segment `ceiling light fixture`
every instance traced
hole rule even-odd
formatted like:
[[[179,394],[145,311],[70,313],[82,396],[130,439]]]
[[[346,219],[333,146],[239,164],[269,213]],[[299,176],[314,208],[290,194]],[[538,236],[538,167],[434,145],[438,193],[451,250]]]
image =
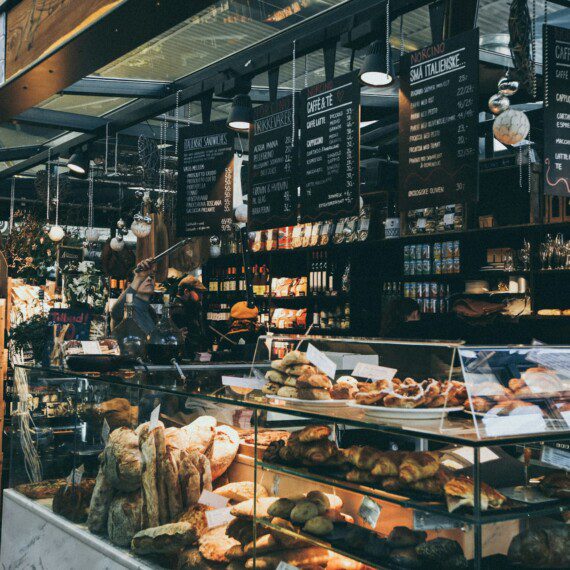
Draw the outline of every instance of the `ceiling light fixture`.
[[[74,176],[78,178],[87,178],[89,170],[89,159],[86,148],[82,148],[76,150],[72,155],[68,161],[67,166],[70,172]]]
[[[360,82],[365,85],[378,88],[390,85],[394,80],[394,74],[389,45],[387,46],[382,42],[376,40],[370,44],[362,66],[359,73]]]
[[[227,126],[234,131],[243,132],[248,132],[253,119],[252,103],[249,95],[245,94],[238,94],[233,99],[231,109],[227,121]]]

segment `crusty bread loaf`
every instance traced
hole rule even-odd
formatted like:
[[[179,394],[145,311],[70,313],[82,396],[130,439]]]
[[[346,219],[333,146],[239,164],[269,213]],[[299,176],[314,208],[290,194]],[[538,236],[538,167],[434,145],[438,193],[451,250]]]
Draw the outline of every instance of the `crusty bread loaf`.
[[[189,439],[189,445],[185,450],[195,450],[204,453],[208,451],[214,439],[215,433],[215,428],[217,424],[217,420],[210,416],[201,416],[190,424],[181,428],[181,429]]]
[[[159,501],[157,485],[157,466],[156,457],[155,430],[150,430],[146,424],[141,431],[139,437],[139,442],[142,460],[142,475],[143,519],[143,528],[150,527],[158,527],[160,523],[160,518],[158,502]]]
[[[141,530],[142,516],[142,498],[140,490],[129,494],[120,494],[115,496],[110,504],[107,528],[109,539],[115,544],[119,546],[128,547],[133,537]]]
[[[254,497],[254,483],[251,481],[240,481],[236,482],[233,482],[218,488],[214,492],[232,501],[240,502],[255,498]],[[268,497],[269,493],[265,487],[258,483],[257,486],[257,497],[261,498]]]
[[[226,535],[226,530],[224,526],[221,526],[210,530],[200,537],[199,542],[199,546],[200,552],[205,559],[214,562],[228,562],[229,560],[226,556],[226,552],[239,544],[236,540]]]
[[[215,428],[215,434],[213,443],[209,455],[211,467],[211,476],[214,481],[226,472],[236,457],[239,448],[240,438],[236,430],[226,425],[222,425]]]
[[[330,552],[327,549],[319,547],[311,547],[295,550],[282,551],[257,557],[254,564],[254,558],[246,560],[245,567],[247,570],[255,568],[262,570],[276,570],[280,562],[284,562],[291,565],[299,567],[306,567],[312,565],[322,566],[326,564],[330,556]]]
[[[101,533],[106,531],[109,508],[114,492],[112,487],[108,481],[105,475],[102,467],[100,467],[91,499],[89,513],[87,521],[87,525],[90,531],[94,533]]]
[[[141,456],[137,434],[132,429],[125,427],[120,427],[111,432],[107,444],[103,453],[103,469],[108,482],[118,491],[127,492],[131,492],[137,490],[141,484]]]
[[[89,507],[96,481],[94,478],[83,478],[79,484],[62,486],[57,491],[53,499],[52,508],[53,512],[75,523],[83,523],[87,520]]]
[[[179,522],[148,528],[137,533],[133,538],[131,542],[131,547],[134,553],[139,555],[160,554],[173,554],[190,545],[196,541],[197,537],[193,528],[189,523]]]

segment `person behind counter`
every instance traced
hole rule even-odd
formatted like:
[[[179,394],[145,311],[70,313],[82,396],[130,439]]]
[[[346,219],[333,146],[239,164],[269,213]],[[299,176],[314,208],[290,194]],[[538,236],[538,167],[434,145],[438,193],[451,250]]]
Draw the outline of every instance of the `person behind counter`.
[[[409,338],[412,327],[409,323],[417,323],[420,319],[420,308],[418,303],[412,299],[403,297],[394,299],[390,302],[382,320],[380,336],[386,338]]]
[[[127,294],[133,294],[134,314],[134,318],[137,323],[147,334],[151,333],[155,326],[156,320],[156,314],[150,303],[150,299],[154,292],[155,287],[154,266],[152,259],[147,259],[140,262],[137,266],[138,272],[134,271],[134,277],[129,285],[116,301],[111,310],[111,314],[115,327],[124,319],[124,309]]]
[[[179,282],[177,295],[174,301],[171,314],[171,317],[176,326],[180,328],[185,335],[185,352],[187,357],[194,358],[197,352],[206,350],[209,346],[209,340],[204,323],[202,306],[203,294],[207,290],[200,280],[193,276],[189,275]]]
[[[234,357],[241,360],[252,358],[258,337],[265,332],[258,322],[259,309],[256,307],[249,308],[246,301],[240,301],[233,305],[230,312],[230,324],[229,331],[225,338],[221,338],[220,349],[230,349]]]

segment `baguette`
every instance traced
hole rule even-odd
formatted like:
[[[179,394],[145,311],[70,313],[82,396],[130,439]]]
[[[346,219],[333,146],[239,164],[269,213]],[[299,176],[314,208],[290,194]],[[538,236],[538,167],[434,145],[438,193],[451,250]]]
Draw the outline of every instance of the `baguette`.
[[[100,467],[91,499],[89,513],[87,520],[87,526],[92,533],[102,533],[106,531],[109,510],[111,502],[113,498],[113,489],[106,477],[102,468]]]
[[[157,485],[159,520],[161,525],[167,524],[170,520],[169,506],[167,484],[166,480],[167,476],[166,469],[167,471],[166,450],[164,428],[159,426],[154,431],[156,450],[156,463]]]
[[[143,512],[143,528],[160,526],[160,519],[158,502],[157,477],[156,448],[154,431],[149,431],[148,425],[144,425],[139,434],[139,444],[142,460],[142,470]]]

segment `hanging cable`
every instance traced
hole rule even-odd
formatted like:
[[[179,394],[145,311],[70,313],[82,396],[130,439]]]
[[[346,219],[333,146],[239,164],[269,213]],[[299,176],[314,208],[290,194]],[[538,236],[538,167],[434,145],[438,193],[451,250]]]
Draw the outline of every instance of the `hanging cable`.
[[[295,122],[296,100],[296,40],[293,40],[292,55],[292,130],[291,145],[293,149],[295,146]]]
[[[548,71],[549,60],[548,53],[548,0],[544,0],[544,29],[542,46],[543,52],[543,80],[544,84],[543,103],[544,108],[548,107],[549,88]]]
[[[48,156],[46,168],[47,178],[47,189],[46,194],[47,192],[46,207],[46,223],[49,224],[50,214],[51,185],[51,146],[48,150]]]
[[[175,118],[175,155],[177,158],[178,154],[178,148],[179,126],[179,115],[180,95],[181,91],[179,89],[176,93],[176,97]]]
[[[535,101],[537,97],[537,63],[536,34],[536,0],[532,0],[532,26],[531,30],[532,38],[532,44],[531,48],[532,52],[532,96]]]
[[[104,164],[105,174],[106,176],[108,173],[108,163],[109,143],[109,123],[106,123],[105,147],[105,160]]]
[[[14,176],[11,183],[10,206],[9,229],[11,233],[13,228],[14,222],[15,198],[15,189],[16,179]]]
[[[114,164],[114,174],[117,175],[118,173],[118,155],[119,141],[118,136],[119,138],[119,133],[117,132],[115,136],[115,143]]]
[[[59,160],[59,156],[58,159],[56,179],[56,196],[55,203],[56,201],[55,221],[55,225],[58,226],[59,224],[59,212],[60,190],[60,177]]]
[[[386,5],[386,70],[390,70],[390,0],[387,0]]]
[[[405,48],[404,39],[404,15],[403,13],[400,17],[400,56],[404,55]]]
[[[307,88],[308,86],[308,55],[305,55],[304,68],[304,87]]]
[[[94,218],[94,182],[93,169],[90,170],[88,193],[88,228],[93,228]]]

